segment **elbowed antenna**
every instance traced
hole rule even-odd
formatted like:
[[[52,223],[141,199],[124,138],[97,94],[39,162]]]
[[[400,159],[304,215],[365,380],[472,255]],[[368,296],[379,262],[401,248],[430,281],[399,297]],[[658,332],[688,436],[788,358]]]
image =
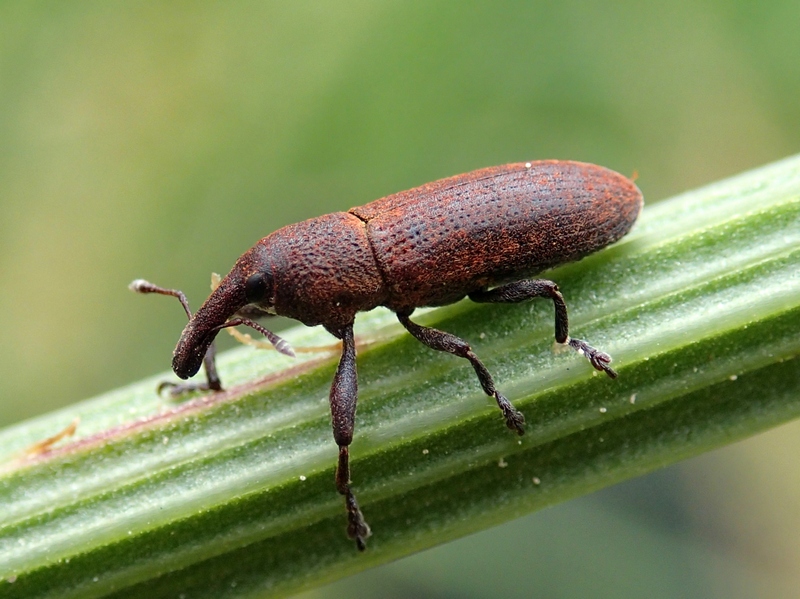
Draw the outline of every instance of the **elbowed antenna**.
[[[291,357],[296,356],[288,342],[276,334],[250,319],[238,317],[231,320],[227,320],[244,306],[243,299],[237,297],[236,286],[229,281],[230,274],[219,285],[196,314],[192,315],[185,294],[178,290],[162,288],[143,279],[136,279],[129,284],[129,289],[135,292],[145,294],[154,293],[176,297],[183,307],[189,320],[173,353],[173,369],[178,376],[184,379],[191,377],[198,372],[214,339],[219,331],[224,328],[240,325],[248,326],[263,334],[277,351]],[[221,390],[216,373],[209,371],[210,389]],[[217,381],[216,385],[210,381]]]
[[[178,290],[168,289],[160,287],[143,279],[136,279],[129,284],[128,288],[132,291],[143,294],[154,293],[176,297],[180,302],[186,313],[188,318],[192,319],[192,314],[188,304],[188,300],[183,292]]]
[[[205,365],[207,382],[195,385],[180,385],[169,382],[161,382],[156,391],[160,394],[163,389],[169,388],[171,396],[176,397],[187,391],[196,390],[205,390],[222,391],[222,385],[216,370],[214,356],[215,352],[212,344],[203,359]],[[180,302],[190,321],[192,316],[186,296],[180,290],[166,289],[153,284],[143,279],[136,279],[129,284],[129,289],[135,292],[145,294],[154,293],[176,297]]]

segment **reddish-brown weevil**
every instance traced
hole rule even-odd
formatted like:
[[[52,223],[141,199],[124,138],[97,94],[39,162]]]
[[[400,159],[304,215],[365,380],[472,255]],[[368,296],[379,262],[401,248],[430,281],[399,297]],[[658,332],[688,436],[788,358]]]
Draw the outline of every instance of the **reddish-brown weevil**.
[[[222,328],[243,324],[262,332],[281,352],[294,355],[286,342],[250,319],[275,314],[294,318],[309,326],[322,325],[342,342],[342,353],[330,392],[333,433],[340,450],[334,484],[344,497],[348,516],[348,535],[362,551],[370,531],[350,487],[349,448],[353,436],[357,394],[356,355],[352,328],[356,313],[384,305],[395,312],[402,325],[427,347],[468,359],[485,393],[495,399],[509,428],[523,435],[524,416],[497,390],[489,372],[464,340],[445,332],[415,324],[409,319],[416,307],[446,305],[467,297],[476,302],[514,303],[540,297],[552,299],[555,307],[555,339],[587,357],[594,368],[616,378],[610,356],[581,340],[568,337],[567,308],[555,282],[543,279],[525,279],[553,266],[577,260],[616,241],[630,230],[642,206],[642,194],[631,180],[604,167],[571,161],[539,161],[486,168],[431,183],[342,212],[329,214],[284,227],[264,238],[242,256],[193,317],[183,294],[139,280],[130,285],[136,292],[169,294],[179,298],[190,318],[173,353],[172,369],[183,380],[196,374],[205,361],[208,383],[196,386],[178,386],[177,392],[195,388],[222,390],[214,365],[214,338]]]

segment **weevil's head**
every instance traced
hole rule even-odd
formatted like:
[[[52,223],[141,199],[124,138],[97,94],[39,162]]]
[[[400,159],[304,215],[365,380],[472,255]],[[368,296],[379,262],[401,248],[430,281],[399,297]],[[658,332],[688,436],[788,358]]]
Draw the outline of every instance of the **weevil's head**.
[[[258,314],[274,314],[273,279],[268,253],[264,244],[260,242],[239,258],[234,266],[188,322],[174,350],[172,365],[174,371],[181,379],[186,379],[196,374],[202,366],[207,350],[227,321],[238,314],[252,318]]]

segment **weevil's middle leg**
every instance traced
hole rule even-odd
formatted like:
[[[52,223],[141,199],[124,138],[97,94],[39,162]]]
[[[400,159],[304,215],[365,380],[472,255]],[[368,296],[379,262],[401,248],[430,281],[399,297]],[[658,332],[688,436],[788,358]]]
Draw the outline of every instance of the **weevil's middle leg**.
[[[456,336],[446,332],[416,324],[409,319],[410,313],[397,313],[398,318],[402,325],[418,340],[434,350],[447,352],[469,360],[477,375],[484,392],[495,399],[505,418],[508,428],[515,431],[520,435],[524,434],[524,416],[511,403],[507,398],[497,391],[492,377],[484,365],[471,349],[468,343]]]
[[[611,357],[582,340],[569,338],[568,329],[568,317],[566,305],[556,283],[548,280],[539,279],[537,280],[525,280],[507,284],[490,290],[483,290],[470,293],[469,297],[472,301],[486,303],[517,303],[539,297],[552,299],[555,310],[555,338],[558,343],[567,344],[589,360],[595,369],[604,372],[611,378],[616,378],[617,374],[610,366]]]
[[[339,447],[339,455],[335,478],[336,487],[339,493],[344,496],[348,519],[347,533],[349,537],[355,541],[358,549],[362,552],[366,547],[366,540],[371,533],[350,487],[349,446],[353,437],[357,395],[357,379],[355,346],[352,323],[340,330],[330,332],[342,340],[342,355],[333,382],[330,393],[330,401],[334,439]]]

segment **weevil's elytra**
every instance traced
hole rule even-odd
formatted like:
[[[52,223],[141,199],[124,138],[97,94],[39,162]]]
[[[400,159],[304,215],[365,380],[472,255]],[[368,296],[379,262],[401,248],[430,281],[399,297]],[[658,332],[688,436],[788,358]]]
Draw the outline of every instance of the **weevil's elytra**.
[[[642,194],[631,180],[601,166],[569,161],[538,161],[493,167],[443,179],[342,212],[328,214],[282,228],[259,241],[242,256],[193,317],[182,293],[136,280],[131,286],[135,291],[178,296],[190,317],[173,354],[173,369],[180,378],[192,377],[205,362],[208,380],[205,385],[177,387],[179,391],[198,387],[217,391],[222,388],[214,367],[213,342],[220,329],[242,323],[263,332],[278,350],[291,354],[287,343],[250,319],[273,314],[291,317],[310,326],[320,324],[342,341],[342,355],[329,393],[334,437],[339,449],[335,488],[345,497],[349,535],[363,551],[370,532],[350,487],[349,446],[353,438],[357,383],[353,325],[356,313],[384,305],[394,311],[405,328],[425,346],[468,359],[485,393],[495,399],[509,428],[523,435],[524,416],[496,388],[492,376],[465,341],[451,334],[416,324],[409,319],[416,307],[445,305],[467,297],[479,303],[515,303],[538,297],[552,299],[555,310],[555,338],[588,358],[594,368],[615,377],[608,355],[581,340],[569,338],[567,309],[557,285],[550,280],[529,278],[548,268],[579,259],[618,240],[630,230],[642,206]]]

